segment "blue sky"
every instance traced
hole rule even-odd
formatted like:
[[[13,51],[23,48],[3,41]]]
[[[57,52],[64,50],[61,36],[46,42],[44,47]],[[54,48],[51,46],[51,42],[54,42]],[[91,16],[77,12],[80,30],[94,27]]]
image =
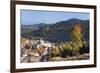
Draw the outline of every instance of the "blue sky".
[[[45,23],[50,24],[51,23],[55,23],[59,21],[67,20],[73,18],[75,18],[85,20],[89,19],[89,13],[85,13],[71,12],[66,12],[56,11],[58,12],[54,11],[44,11],[30,10],[21,10],[21,24],[24,25],[29,25],[41,23]]]

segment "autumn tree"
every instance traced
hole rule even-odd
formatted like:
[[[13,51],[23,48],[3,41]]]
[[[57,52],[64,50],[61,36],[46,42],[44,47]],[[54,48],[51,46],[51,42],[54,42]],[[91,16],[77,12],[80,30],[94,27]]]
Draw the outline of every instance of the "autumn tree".
[[[78,23],[74,25],[71,35],[72,45],[72,50],[76,52],[79,52],[80,48],[82,48],[83,44],[82,39],[82,30],[81,32],[82,28],[80,24],[81,23]]]

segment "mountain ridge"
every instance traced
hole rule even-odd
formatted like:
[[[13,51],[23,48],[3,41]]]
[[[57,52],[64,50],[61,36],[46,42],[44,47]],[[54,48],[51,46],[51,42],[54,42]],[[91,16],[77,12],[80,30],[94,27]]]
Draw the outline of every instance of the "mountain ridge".
[[[85,32],[85,35],[86,39],[89,39],[89,20],[82,20],[73,18],[73,19],[66,20],[64,21],[60,21],[53,24],[46,24],[42,23],[42,25],[41,24],[38,25],[41,25],[41,26],[27,25],[27,27],[26,25],[27,29],[22,27],[25,25],[21,26],[21,36],[24,37],[30,36],[33,37],[39,37],[45,39],[43,40],[47,40],[51,42],[57,42],[59,40],[60,41],[64,41],[62,42],[66,41],[70,41],[70,34],[74,25],[75,24],[80,23],[82,27],[83,28],[85,29],[81,31]],[[30,27],[30,26],[31,26],[31,30]],[[23,28],[23,32],[22,30]]]

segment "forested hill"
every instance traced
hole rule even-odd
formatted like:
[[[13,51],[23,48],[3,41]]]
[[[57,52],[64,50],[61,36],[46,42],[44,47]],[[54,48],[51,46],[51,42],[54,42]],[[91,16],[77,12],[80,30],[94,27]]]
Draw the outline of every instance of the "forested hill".
[[[66,20],[64,21],[60,21],[53,24],[47,24],[43,23],[31,25],[21,25],[21,36],[24,37],[32,37],[32,38],[36,37],[43,38],[41,39],[47,40],[51,42],[56,42],[60,41],[61,42],[70,41],[70,35],[72,31],[73,26],[78,23],[80,23],[81,27],[82,25],[83,39],[84,37],[87,41],[89,38],[89,20],[82,20],[73,18],[73,19]]]

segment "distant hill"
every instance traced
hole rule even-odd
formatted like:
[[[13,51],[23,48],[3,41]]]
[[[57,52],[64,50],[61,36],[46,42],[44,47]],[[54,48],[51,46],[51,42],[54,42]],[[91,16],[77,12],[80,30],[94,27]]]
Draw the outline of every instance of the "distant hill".
[[[51,42],[56,42],[61,41],[62,42],[66,41],[70,41],[70,34],[72,30],[72,27],[75,25],[73,24],[80,23],[83,29],[81,30],[85,33],[83,33],[84,35],[83,36],[87,41],[89,38],[89,20],[82,20],[73,18],[73,19],[66,20],[64,21],[60,21],[56,23],[52,24],[47,24],[43,23],[31,25],[21,25],[21,36],[24,37],[39,37],[45,39],[43,40],[47,40]]]

